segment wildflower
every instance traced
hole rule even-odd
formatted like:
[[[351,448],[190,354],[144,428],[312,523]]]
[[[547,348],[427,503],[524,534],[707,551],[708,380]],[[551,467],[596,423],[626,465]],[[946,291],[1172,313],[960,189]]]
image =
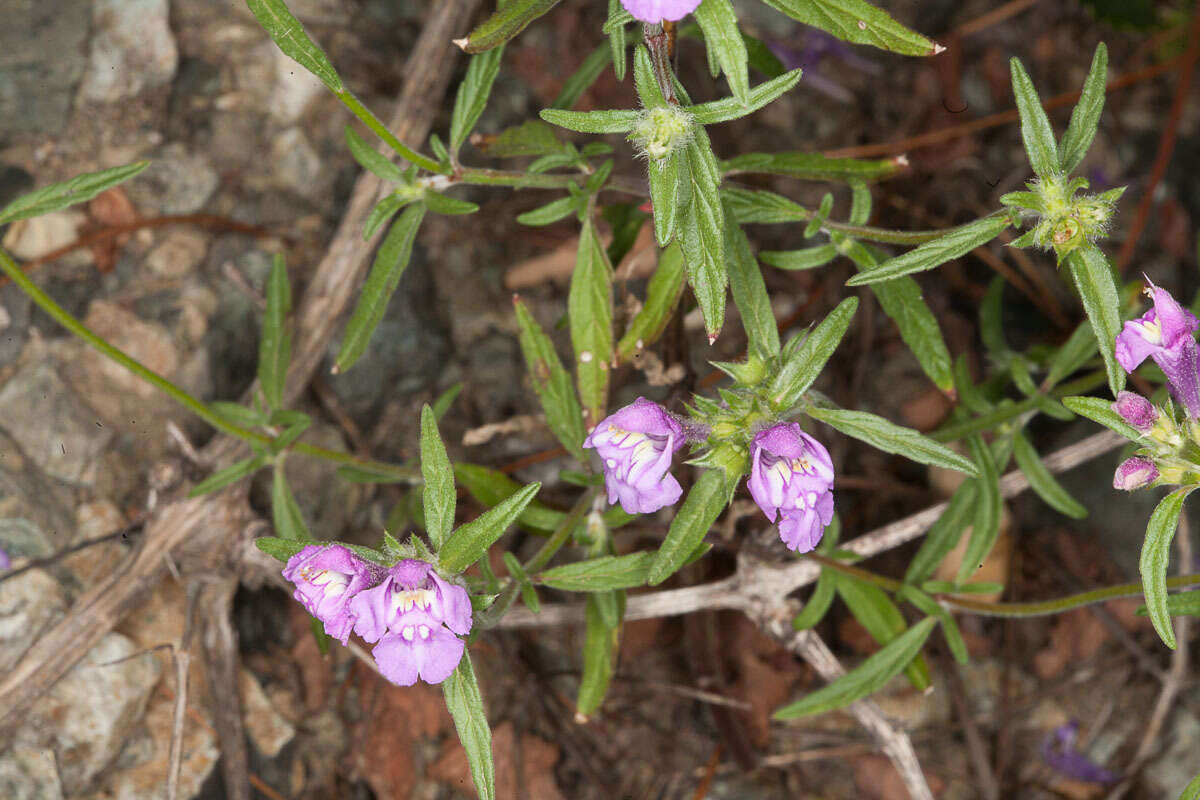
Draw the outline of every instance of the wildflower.
[[[1144,488],[1154,483],[1161,476],[1155,463],[1145,457],[1135,456],[1127,459],[1119,465],[1114,475],[1113,488],[1128,491]]]
[[[663,20],[672,21],[677,21],[695,10],[700,5],[700,0],[621,0],[623,6],[637,20],[649,23],[657,23]]]
[[[752,442],[751,472],[748,487],[756,503],[772,523],[779,519],[780,535],[787,547],[798,552],[808,552],[816,547],[833,515],[832,487],[834,476],[832,461],[826,448],[806,433],[795,423],[780,423],[757,433]]]
[[[464,641],[457,635],[466,635],[472,628],[472,611],[469,596],[464,588],[447,582],[437,574],[429,563],[414,559],[405,559],[392,566],[378,585],[362,592],[351,601],[351,609],[356,617],[354,631],[370,643],[378,642],[373,651],[378,667],[385,678],[399,685],[412,686],[419,678],[432,685],[443,681],[456,669],[464,651]]]
[[[603,461],[609,504],[618,503],[629,513],[650,513],[678,501],[682,493],[681,485],[669,472],[673,453],[683,445],[685,439],[682,425],[657,403],[639,397],[634,403],[621,409],[600,422],[586,439],[583,446],[596,449]]]
[[[1075,780],[1099,784],[1111,784],[1119,781],[1119,775],[1098,765],[1077,749],[1076,742],[1079,725],[1077,719],[1050,731],[1042,742],[1041,753],[1043,760],[1051,767],[1065,776]]]
[[[1194,315],[1180,306],[1168,292],[1151,284],[1145,292],[1153,298],[1154,307],[1138,319],[1126,322],[1122,331],[1116,338],[1115,358],[1130,373],[1148,357],[1152,358],[1166,375],[1172,395],[1184,408],[1188,417],[1194,419],[1200,417],[1200,373],[1198,369],[1197,346],[1193,335],[1200,323]]]
[[[1126,391],[1120,391],[1111,409],[1116,413],[1128,424],[1140,432],[1145,433],[1151,430],[1158,417],[1158,411],[1147,399],[1137,394]]]
[[[322,622],[328,635],[346,645],[355,620],[349,601],[359,592],[379,582],[383,575],[384,568],[363,559],[341,545],[308,545],[290,558],[282,572],[284,577],[295,584],[294,598],[302,603],[309,613]]]

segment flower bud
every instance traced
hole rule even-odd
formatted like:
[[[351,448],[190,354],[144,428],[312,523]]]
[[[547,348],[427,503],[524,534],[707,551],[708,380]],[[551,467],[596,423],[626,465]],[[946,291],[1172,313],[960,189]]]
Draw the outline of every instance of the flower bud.
[[[1123,391],[1118,394],[1117,399],[1111,406],[1113,411],[1119,415],[1126,423],[1140,432],[1148,432],[1153,426],[1158,416],[1157,409],[1145,398],[1132,392]]]
[[[691,115],[674,105],[646,110],[637,122],[629,137],[648,157],[657,161],[663,159],[687,144],[693,134]]]
[[[1115,489],[1131,491],[1149,486],[1159,479],[1159,470],[1153,462],[1146,458],[1135,456],[1127,459],[1119,465],[1114,475],[1113,485]]]

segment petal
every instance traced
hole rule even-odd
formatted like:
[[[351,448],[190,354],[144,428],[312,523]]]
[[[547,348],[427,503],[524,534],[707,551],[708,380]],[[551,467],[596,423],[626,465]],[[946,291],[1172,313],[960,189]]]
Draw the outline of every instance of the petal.
[[[804,553],[813,550],[823,536],[824,528],[816,512],[811,510],[806,510],[802,512],[785,512],[779,524],[780,537],[788,548],[799,553]]]
[[[354,631],[366,641],[370,643],[378,641],[387,634],[389,609],[388,599],[394,579],[389,575],[377,586],[360,592],[350,600],[349,611],[355,617]]]
[[[621,0],[623,6],[637,19],[644,22],[656,23],[662,20],[677,21],[687,14],[693,12],[701,0]]]
[[[413,641],[413,649],[421,679],[430,684],[440,684],[455,670],[461,659],[465,648],[464,642],[443,626],[431,631],[428,639],[424,640],[418,638]]]
[[[1121,333],[1116,337],[1115,348],[1115,355],[1118,362],[1127,372],[1132,372],[1148,357],[1161,349],[1161,345],[1149,339],[1145,327],[1147,318],[1152,316],[1154,312],[1150,311],[1139,320],[1132,320],[1125,322]]]
[[[431,571],[429,576],[437,587],[438,600],[436,609],[441,619],[449,629],[455,633],[464,635],[470,632],[473,621],[472,616],[473,612],[469,595],[465,588],[448,582],[443,579],[435,572]]]
[[[755,443],[753,451],[753,456],[750,477],[747,482],[747,486],[754,500],[770,523],[776,521],[778,514],[778,506],[771,503],[769,486],[764,475],[763,458],[763,447],[759,444]]]
[[[432,568],[428,562],[415,559],[406,559],[400,561],[389,569],[389,573],[400,587],[408,589],[421,588],[424,584],[427,576]]]
[[[619,410],[600,422],[596,429],[601,429],[611,425],[621,430],[663,436],[674,435],[679,442],[677,446],[682,446],[683,427],[662,406],[640,396],[635,402]]]
[[[1172,347],[1176,341],[1185,336],[1190,338],[1200,324],[1195,316],[1177,302],[1169,292],[1150,283],[1156,316],[1161,327],[1163,343],[1168,347]]]
[[[390,634],[381,640],[372,652],[382,675],[392,683],[402,686],[410,686],[415,684],[419,675],[418,661],[413,646],[398,634]]]

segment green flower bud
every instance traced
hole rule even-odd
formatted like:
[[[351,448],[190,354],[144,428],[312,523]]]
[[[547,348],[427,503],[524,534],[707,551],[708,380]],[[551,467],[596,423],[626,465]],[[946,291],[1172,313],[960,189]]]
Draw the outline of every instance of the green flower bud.
[[[690,114],[675,106],[666,106],[646,110],[637,122],[629,137],[650,159],[662,160],[688,143],[693,135],[693,125]]]

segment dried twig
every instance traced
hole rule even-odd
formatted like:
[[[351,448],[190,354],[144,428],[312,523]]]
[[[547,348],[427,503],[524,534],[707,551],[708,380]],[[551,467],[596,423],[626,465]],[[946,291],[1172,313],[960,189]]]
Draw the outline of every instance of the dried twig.
[[[237,641],[230,614],[238,580],[234,578],[205,581],[200,590],[198,604],[203,630],[203,645],[210,693],[212,722],[218,736],[223,783],[226,795],[231,800],[250,800],[252,795],[249,777],[249,764],[239,688],[240,669]]]
[[[188,598],[184,629],[180,644],[172,649],[172,653],[176,680],[175,703],[173,715],[172,734],[169,750],[166,784],[166,800],[177,800],[182,760],[185,721],[188,704],[187,700],[190,663],[190,645],[194,623],[197,595],[194,584],[188,586]]]

